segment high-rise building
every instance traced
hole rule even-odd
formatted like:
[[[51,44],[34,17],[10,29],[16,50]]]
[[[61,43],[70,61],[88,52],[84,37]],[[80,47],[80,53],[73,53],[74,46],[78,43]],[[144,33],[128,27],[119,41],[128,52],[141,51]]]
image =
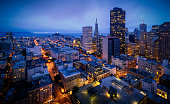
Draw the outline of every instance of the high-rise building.
[[[136,39],[139,40],[139,29],[137,28],[135,28],[134,31]]]
[[[159,30],[160,25],[153,25],[152,28],[151,32],[150,30],[150,35],[151,37],[158,36]]]
[[[143,23],[145,22],[143,20],[142,22],[139,26],[140,30],[140,34],[142,32],[147,32],[147,25]]]
[[[135,35],[133,34],[129,34],[129,42],[135,43]]]
[[[164,22],[161,26],[160,24],[159,33],[159,59],[160,61],[164,60],[168,60],[170,63],[170,22]]]
[[[94,37],[97,37],[99,33],[98,32],[98,25],[97,20],[96,18],[95,29]]]
[[[102,45],[103,37],[102,35],[98,35],[98,39],[97,37],[98,41],[97,49],[97,53],[101,58],[102,56],[102,49],[103,43]]]
[[[92,43],[93,38],[92,35],[92,26],[86,26],[82,28],[82,46],[86,51],[88,53],[92,53],[93,52]]]
[[[143,21],[139,26],[140,30],[140,35],[139,39],[140,43],[140,54],[141,56],[145,56],[146,50],[147,46],[146,48],[147,44],[147,39],[148,35],[147,30],[147,26],[146,23],[145,25]]]
[[[118,37],[120,40],[120,52],[121,54],[125,54],[125,11],[120,8],[116,7],[114,8],[112,8],[114,9],[110,11],[110,34],[111,36]]]
[[[112,56],[115,57],[120,55],[120,42],[119,38],[111,37],[104,37],[103,40],[103,52],[102,56],[103,54],[103,59],[107,61],[109,63],[111,63],[111,60]]]
[[[158,52],[159,48],[159,46],[158,42],[159,44],[159,39],[158,35],[159,25],[154,25],[153,24],[152,29],[149,33],[149,36],[147,40],[147,48],[148,54],[146,54],[147,58],[153,59],[157,59],[158,61],[158,57],[159,51]]]
[[[99,34],[98,29],[98,25],[97,20],[96,18],[95,28],[93,42],[93,51],[96,52],[97,52],[97,49],[99,44],[98,37]]]

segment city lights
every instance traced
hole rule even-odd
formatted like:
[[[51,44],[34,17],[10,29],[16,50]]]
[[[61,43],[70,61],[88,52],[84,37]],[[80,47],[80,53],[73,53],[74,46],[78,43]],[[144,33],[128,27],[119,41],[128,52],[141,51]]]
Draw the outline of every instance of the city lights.
[[[145,104],[149,103],[154,104],[169,104],[169,95],[170,88],[169,84],[170,72],[170,20],[169,9],[170,11],[169,1],[156,0],[155,2],[148,0],[149,1],[135,0],[125,0],[121,1],[117,0],[103,0],[99,1],[83,0],[75,0],[71,1],[67,0],[41,0],[43,1],[35,0],[28,1],[24,0],[19,1],[13,0],[9,2],[5,0],[0,0],[0,7],[1,14],[0,23],[0,104],[74,104]]]

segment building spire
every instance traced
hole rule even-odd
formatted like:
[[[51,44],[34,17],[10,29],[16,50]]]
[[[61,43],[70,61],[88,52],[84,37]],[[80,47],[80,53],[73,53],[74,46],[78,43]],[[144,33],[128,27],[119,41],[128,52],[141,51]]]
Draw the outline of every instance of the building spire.
[[[142,20],[142,24],[144,24],[144,20]]]
[[[96,19],[96,25],[97,23],[97,17]]]

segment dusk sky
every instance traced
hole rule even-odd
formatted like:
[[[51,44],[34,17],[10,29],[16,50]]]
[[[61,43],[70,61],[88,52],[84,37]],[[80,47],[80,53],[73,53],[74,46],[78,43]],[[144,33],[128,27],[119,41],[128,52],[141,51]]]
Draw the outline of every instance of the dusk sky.
[[[9,31],[16,32],[57,32],[55,31],[64,32],[81,32],[83,26],[93,26],[93,32],[94,30],[94,26],[96,17],[98,20],[99,28],[99,32],[102,33],[106,32],[109,33],[110,23],[110,10],[115,7],[119,7],[126,11],[126,27],[130,29],[128,30],[133,32],[134,28],[138,28],[140,23],[143,21],[148,25],[148,30],[150,30],[152,25],[159,25],[165,22],[170,22],[170,0],[0,0],[0,32],[5,32]]]

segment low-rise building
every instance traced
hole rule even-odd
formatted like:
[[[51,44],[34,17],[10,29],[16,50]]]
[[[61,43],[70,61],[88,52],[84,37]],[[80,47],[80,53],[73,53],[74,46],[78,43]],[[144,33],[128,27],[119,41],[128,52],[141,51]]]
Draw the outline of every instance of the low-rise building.
[[[85,104],[95,103],[98,104],[102,104],[106,103],[111,104],[142,104],[147,102],[147,96],[143,93],[141,93],[141,91],[134,88],[130,88],[119,79],[113,76],[111,78],[110,76],[101,80],[101,82],[98,86],[94,87],[91,86],[93,85],[83,86],[77,93],[76,91],[76,96],[78,99],[80,103]]]
[[[5,69],[7,64],[7,60],[0,60],[0,69]]]
[[[162,67],[163,65],[164,74],[169,75],[170,75],[170,64],[168,64],[168,60],[163,60],[163,64]]]
[[[165,87],[167,86],[161,85],[158,84],[157,89],[157,95],[167,100],[169,100],[170,103],[170,88]]]
[[[124,77],[120,77],[120,79],[126,83],[127,83],[130,88],[135,88],[133,87],[140,89],[141,89],[141,85],[142,79],[137,76],[129,74],[128,74]]]
[[[116,66],[112,65],[108,65],[110,64],[106,65],[102,68],[104,68],[110,71],[110,74],[115,75],[116,73],[116,68],[117,70]]]
[[[75,60],[79,60],[79,52],[76,50],[71,49],[73,48],[67,47],[57,47],[59,48],[55,48],[51,49],[50,54],[51,52],[51,56],[57,60],[62,61],[64,61],[71,62],[69,61],[73,62]]]
[[[158,75],[157,72],[158,66],[158,62],[155,60],[147,60],[139,59],[138,68],[138,69],[152,74],[157,75]]]
[[[120,56],[114,57],[112,59],[112,65],[115,65],[120,67],[126,70],[133,68],[136,68],[136,58],[133,57],[128,55],[122,54]]]
[[[154,80],[156,80],[156,76],[154,75],[140,70],[132,68],[133,69],[129,69],[128,72],[130,74],[138,76],[140,78],[144,79],[146,77],[150,78]]]
[[[15,62],[14,66],[12,68],[12,81],[15,82],[20,81],[25,79],[25,75],[26,61],[24,60],[16,62]]]
[[[51,101],[53,97],[52,95],[53,85],[52,81],[49,75],[43,75],[45,76],[41,76],[41,78],[33,81],[31,83],[30,90],[29,88],[28,94],[29,104],[38,103],[46,103]]]
[[[64,91],[69,91],[73,89],[75,87],[79,87],[83,86],[84,82],[84,80],[85,79],[81,78],[81,74],[79,70],[74,67],[70,67],[66,69],[63,69],[59,70],[61,74],[61,81],[63,85],[64,89]]]
[[[144,78],[142,81],[142,88],[143,90],[156,95],[157,93],[157,82],[156,81],[149,78]]]
[[[49,71],[48,73],[47,67],[45,67],[41,65],[37,66],[31,66],[27,67],[27,81],[30,82],[35,79],[42,76],[43,75],[49,74]]]

